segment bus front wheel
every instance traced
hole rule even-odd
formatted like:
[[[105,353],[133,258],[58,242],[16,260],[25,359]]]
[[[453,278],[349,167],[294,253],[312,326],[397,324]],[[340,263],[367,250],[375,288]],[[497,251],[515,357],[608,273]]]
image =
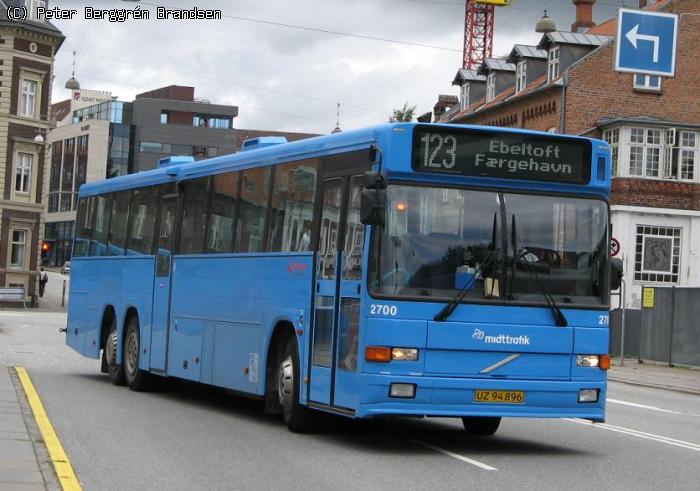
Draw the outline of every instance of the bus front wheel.
[[[311,430],[313,426],[313,416],[310,410],[299,403],[300,383],[300,367],[297,344],[295,338],[291,336],[288,341],[280,361],[277,374],[277,385],[278,399],[282,409],[285,423],[292,432],[302,433]]]
[[[125,377],[123,364],[117,364],[117,355],[118,337],[116,325],[116,319],[112,316],[111,321],[102,354],[102,366],[106,368],[110,381],[115,385],[125,385]]]
[[[462,420],[465,431],[470,435],[477,436],[489,436],[494,434],[499,427],[501,421],[501,417],[463,417]]]
[[[139,325],[138,317],[134,315],[130,318],[125,339],[124,350],[124,372],[126,381],[130,389],[134,391],[144,391],[150,389],[151,385],[151,375],[146,371],[139,369],[140,340]]]

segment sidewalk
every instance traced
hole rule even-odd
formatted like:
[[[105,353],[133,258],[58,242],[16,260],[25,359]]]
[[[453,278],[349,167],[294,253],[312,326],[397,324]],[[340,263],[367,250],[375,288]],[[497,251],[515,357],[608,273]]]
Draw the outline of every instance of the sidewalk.
[[[649,362],[638,364],[636,358],[625,359],[624,366],[620,366],[620,358],[614,358],[612,366],[608,372],[608,380],[630,384],[672,390],[700,395],[700,369],[694,369],[682,367],[670,367]]]
[[[0,366],[0,490],[56,490],[60,489],[49,460],[48,454],[35,423],[16,374],[11,367]]]

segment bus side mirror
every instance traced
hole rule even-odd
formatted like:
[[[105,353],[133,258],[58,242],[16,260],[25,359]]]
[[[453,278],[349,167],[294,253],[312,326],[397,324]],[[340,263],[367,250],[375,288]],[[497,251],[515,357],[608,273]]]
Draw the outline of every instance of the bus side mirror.
[[[377,172],[371,171],[366,171],[363,176],[364,180],[364,185],[365,189],[386,189],[387,183],[385,177],[381,174]]]
[[[385,226],[385,216],[387,201],[386,191],[382,189],[364,189],[361,195],[360,218],[361,223],[365,225],[372,225]]]
[[[623,276],[623,263],[621,259],[617,258],[612,258],[610,261],[610,289],[611,291],[619,289],[621,285]]]

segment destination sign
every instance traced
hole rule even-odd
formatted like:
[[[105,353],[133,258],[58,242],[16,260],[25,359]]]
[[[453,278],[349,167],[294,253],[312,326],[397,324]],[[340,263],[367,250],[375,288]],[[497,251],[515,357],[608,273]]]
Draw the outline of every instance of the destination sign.
[[[415,171],[473,176],[519,179],[577,184],[586,184],[590,181],[591,171],[591,145],[589,141],[569,139],[565,137],[511,133],[497,131],[417,126],[414,131],[412,165]]]

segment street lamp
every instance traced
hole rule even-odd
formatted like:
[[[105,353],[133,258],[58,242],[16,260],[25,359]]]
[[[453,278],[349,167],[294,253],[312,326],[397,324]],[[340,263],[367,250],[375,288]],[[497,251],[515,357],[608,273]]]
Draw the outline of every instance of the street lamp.
[[[40,130],[34,138],[34,143],[42,145],[45,143],[45,138],[41,133]]]

